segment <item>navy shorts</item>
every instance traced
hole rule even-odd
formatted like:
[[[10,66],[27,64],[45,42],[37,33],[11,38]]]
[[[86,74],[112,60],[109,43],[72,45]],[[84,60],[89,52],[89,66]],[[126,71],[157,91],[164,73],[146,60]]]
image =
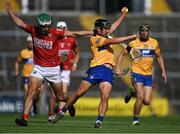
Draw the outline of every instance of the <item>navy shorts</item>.
[[[92,84],[98,84],[102,82],[109,82],[112,86],[113,84],[113,74],[112,69],[109,68],[103,65],[99,65],[99,66],[92,67],[88,69],[88,72],[87,70],[85,77],[84,75],[83,80],[85,80]]]
[[[132,76],[132,81],[133,85],[135,83],[141,83],[145,86],[149,86],[152,87],[153,85],[153,80],[152,75],[142,75],[137,73],[133,73],[131,74]]]
[[[23,77],[23,84],[28,84],[29,81],[29,77]]]

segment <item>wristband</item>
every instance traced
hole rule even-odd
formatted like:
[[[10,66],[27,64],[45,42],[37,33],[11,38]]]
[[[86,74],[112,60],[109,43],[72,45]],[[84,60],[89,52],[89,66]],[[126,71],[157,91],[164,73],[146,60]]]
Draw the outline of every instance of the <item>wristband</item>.
[[[131,51],[131,47],[127,45],[126,49],[128,52],[129,53]]]

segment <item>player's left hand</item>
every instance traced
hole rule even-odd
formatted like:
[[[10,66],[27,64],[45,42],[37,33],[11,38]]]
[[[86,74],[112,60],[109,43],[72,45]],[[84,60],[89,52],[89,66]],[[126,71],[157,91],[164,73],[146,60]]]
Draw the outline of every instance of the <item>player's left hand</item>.
[[[166,85],[167,82],[167,76],[165,72],[162,72],[162,76]]]

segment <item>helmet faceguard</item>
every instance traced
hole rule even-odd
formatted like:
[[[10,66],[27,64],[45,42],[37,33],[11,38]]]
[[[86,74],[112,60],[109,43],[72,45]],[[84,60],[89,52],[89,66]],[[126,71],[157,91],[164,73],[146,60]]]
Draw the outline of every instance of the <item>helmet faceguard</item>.
[[[148,31],[149,33],[150,29],[150,26],[147,24],[143,24],[139,26],[139,32],[146,31]]]
[[[95,22],[94,27],[98,27],[108,29],[111,27],[111,22],[107,21],[109,20],[103,19],[97,19]]]
[[[147,41],[149,38],[150,30],[150,26],[147,24],[143,24],[139,26],[139,30],[140,38],[141,41]]]
[[[57,27],[59,29],[67,29],[67,25],[66,22],[62,21],[61,21],[57,22],[56,28]]]
[[[51,24],[51,18],[48,14],[44,13],[43,13],[39,15],[38,16],[38,25],[43,26],[48,26],[46,25],[50,26]]]
[[[51,19],[51,18],[48,14],[44,13],[43,13],[39,15],[38,14],[37,22],[38,28],[39,32],[38,30],[39,33],[45,35],[43,34],[48,34],[49,32],[50,27],[52,22]]]
[[[100,34],[98,32],[99,27],[101,29],[105,28],[103,29],[110,29],[111,25],[111,22],[107,21],[109,20],[103,19],[97,19],[94,24],[94,31],[93,29],[94,35]]]

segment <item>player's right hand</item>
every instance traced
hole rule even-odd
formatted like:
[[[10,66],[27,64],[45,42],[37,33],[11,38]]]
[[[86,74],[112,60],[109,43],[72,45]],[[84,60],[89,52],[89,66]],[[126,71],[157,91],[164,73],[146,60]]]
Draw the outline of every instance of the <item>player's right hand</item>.
[[[127,7],[123,7],[121,10],[122,15],[126,15],[128,12],[128,8]]]
[[[165,85],[167,82],[167,77],[166,73],[162,72],[162,76],[164,79]]]
[[[7,1],[6,4],[6,12],[9,12],[12,8],[11,2],[9,1]]]

